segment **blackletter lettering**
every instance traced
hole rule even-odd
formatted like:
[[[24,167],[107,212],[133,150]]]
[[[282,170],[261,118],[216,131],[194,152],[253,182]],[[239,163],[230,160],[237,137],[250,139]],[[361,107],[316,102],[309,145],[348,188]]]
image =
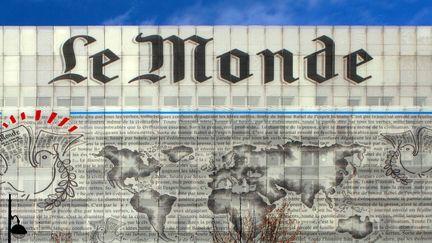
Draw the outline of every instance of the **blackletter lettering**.
[[[162,67],[164,59],[163,52],[163,40],[161,36],[157,35],[152,35],[144,37],[142,37],[142,33],[140,33],[135,39],[135,41],[139,43],[150,42],[151,44],[151,53],[152,51],[151,58],[152,56],[151,62],[151,66],[150,73],[155,71]],[[165,76],[161,76],[154,74],[143,74],[130,80],[129,83],[140,80],[149,80],[153,83],[157,82],[165,78]]]
[[[353,81],[358,84],[366,80],[371,78],[371,76],[368,76],[364,78],[358,75],[357,72],[357,67],[373,59],[365,50],[361,49],[346,56],[344,57],[348,60],[346,60],[346,68],[347,66],[346,72],[347,72],[346,76],[348,79]],[[359,57],[363,60],[359,62],[357,62],[357,60],[358,56]]]
[[[196,35],[190,37],[184,40],[178,37],[173,35],[165,39],[173,44],[174,55],[173,72],[173,79],[174,83],[183,80],[185,76],[185,41],[189,40],[199,45],[194,49],[194,77],[195,81],[199,82],[203,82],[211,78],[205,75],[205,47],[208,42],[213,39],[205,39],[200,37]]]
[[[324,44],[325,48],[305,57],[307,61],[307,78],[308,78],[318,83],[321,83],[330,79],[336,76],[335,71],[335,45],[333,40],[327,36],[323,35],[323,36],[317,38],[312,41],[319,41]],[[318,73],[318,55],[324,51],[324,77]]]
[[[232,83],[236,83],[253,75],[249,73],[249,56],[248,54],[237,49],[235,49],[219,56],[220,60],[220,77],[223,79]],[[239,76],[232,75],[231,66],[232,57],[237,58],[239,63]]]
[[[89,57],[94,59],[93,60],[93,78],[105,84],[106,83],[114,79],[118,78],[118,75],[117,75],[113,77],[107,77],[104,73],[104,66],[106,66],[114,62],[120,58],[111,51],[111,50],[107,49],[103,51],[102,51],[91,56]],[[105,62],[104,61],[105,59],[109,59]]]
[[[72,73],[67,73],[70,72],[76,65],[76,59],[74,49],[74,43],[76,39],[83,39],[87,42],[83,45],[86,46],[96,41],[93,37],[85,35],[77,35],[79,36],[74,36],[70,38],[63,44],[62,51],[64,59],[65,67],[64,72],[65,74],[59,76],[50,81],[49,84],[61,80],[70,80],[76,83],[80,83],[87,78],[81,75]]]
[[[282,74],[283,81],[288,82],[286,83],[291,83],[297,80],[298,80],[298,78],[294,78],[293,75],[293,54],[290,52],[284,49],[274,53],[267,49],[263,51],[256,54],[258,55],[262,55],[264,58],[264,83],[268,83],[274,80],[274,59],[275,55],[279,56],[281,58],[282,62]]]

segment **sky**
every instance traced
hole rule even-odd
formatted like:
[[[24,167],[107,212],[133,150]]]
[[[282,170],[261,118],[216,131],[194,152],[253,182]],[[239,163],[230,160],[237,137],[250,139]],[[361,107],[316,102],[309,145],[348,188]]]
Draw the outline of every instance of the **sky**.
[[[132,25],[432,25],[432,0],[203,0],[199,1],[183,0],[1,0],[0,25]]]

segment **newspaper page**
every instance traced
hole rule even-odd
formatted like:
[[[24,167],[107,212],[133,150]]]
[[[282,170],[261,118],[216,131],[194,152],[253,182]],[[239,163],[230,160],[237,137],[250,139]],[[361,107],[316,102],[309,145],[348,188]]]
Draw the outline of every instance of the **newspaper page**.
[[[385,242],[432,242],[432,114],[431,83],[432,28],[428,27],[236,26],[119,26],[55,27],[5,27],[1,29],[0,85],[1,89],[0,178],[1,242],[7,242],[9,230],[23,242]],[[25,227],[27,233],[22,235],[17,224]]]

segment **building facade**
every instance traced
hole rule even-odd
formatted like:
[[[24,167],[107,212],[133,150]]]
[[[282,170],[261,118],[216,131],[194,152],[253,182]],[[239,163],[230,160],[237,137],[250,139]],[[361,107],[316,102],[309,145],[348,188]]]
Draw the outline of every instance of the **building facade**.
[[[174,240],[180,242],[236,242],[252,240],[287,240],[290,235],[299,242],[392,242],[426,242],[432,239],[429,215],[431,198],[430,173],[432,169],[431,123],[432,26],[362,26],[84,26],[6,27],[0,29],[0,94],[2,125],[0,140],[2,195],[12,194],[15,202],[13,208],[30,233],[21,242],[115,242],[157,242]],[[276,216],[284,222],[279,231],[264,231]]]

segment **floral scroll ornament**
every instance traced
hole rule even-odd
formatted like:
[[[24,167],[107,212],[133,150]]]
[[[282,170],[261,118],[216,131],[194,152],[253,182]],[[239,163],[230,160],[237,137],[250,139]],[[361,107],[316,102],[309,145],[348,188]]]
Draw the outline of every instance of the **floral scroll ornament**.
[[[386,157],[385,164],[383,168],[385,171],[385,175],[387,176],[391,176],[396,182],[400,182],[403,185],[408,185],[412,180],[404,173],[397,167],[397,163],[400,156],[400,152],[397,150],[393,151],[388,151]]]
[[[61,203],[70,197],[71,198],[75,197],[75,192],[74,188],[78,186],[77,182],[75,180],[77,175],[73,171],[74,169],[72,165],[70,165],[71,161],[70,159],[66,159],[62,160],[57,152],[57,161],[56,166],[57,170],[60,174],[61,179],[57,184],[54,194],[49,194],[45,201],[38,203],[38,206],[46,210],[50,210],[61,205]]]

